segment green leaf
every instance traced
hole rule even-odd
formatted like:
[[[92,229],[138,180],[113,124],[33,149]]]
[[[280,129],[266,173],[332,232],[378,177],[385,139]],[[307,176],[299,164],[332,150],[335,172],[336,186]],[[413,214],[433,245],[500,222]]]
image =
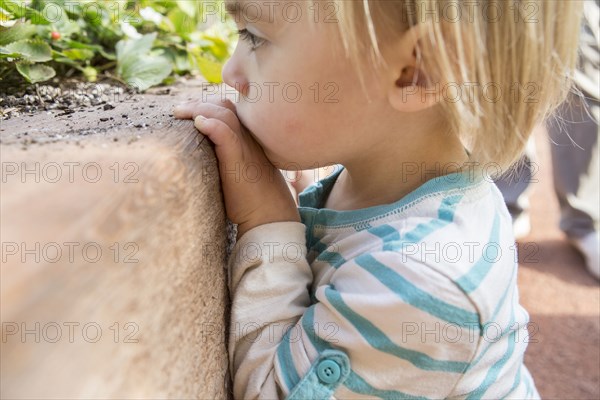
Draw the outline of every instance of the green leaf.
[[[4,59],[6,58],[13,59],[17,59],[22,58],[20,53],[14,53],[10,51],[5,48],[0,47],[0,59]],[[12,61],[14,60],[10,60],[8,61]]]
[[[127,58],[135,58],[136,55],[148,53],[151,49],[154,42],[157,36],[157,32],[152,32],[154,33],[147,34],[138,39],[132,40],[120,40],[116,45],[117,60],[124,60]]]
[[[96,6],[88,6],[83,8],[82,17],[85,21],[85,22],[91,26],[100,26],[104,25],[105,21],[110,20],[110,16],[109,12],[101,7],[101,3],[96,3],[95,2]],[[118,14],[118,9],[114,12]]]
[[[184,55],[177,55],[175,58],[174,63],[174,67],[177,73],[182,73],[191,71],[192,67],[192,66],[188,57]]]
[[[36,62],[41,62],[48,61],[52,59],[52,50],[48,44],[44,42],[39,41],[25,40],[21,40],[16,42],[11,43],[6,46],[5,45],[5,49],[14,53],[19,53],[21,57],[29,61]]]
[[[65,2],[67,0],[33,0],[32,5],[34,7],[35,7],[40,10],[43,10],[48,4],[57,5],[64,8]]]
[[[222,71],[223,63],[213,60],[204,55],[201,49],[196,47],[190,49],[189,53],[203,76],[211,83],[220,83],[222,80]]]
[[[167,17],[172,23],[175,30],[179,35],[186,36],[193,32],[196,28],[196,20],[188,15],[184,12],[179,9],[175,9],[168,13]]]
[[[15,21],[13,19],[12,15],[5,10],[1,8],[1,3],[0,5],[0,26],[10,27],[14,25]]]
[[[16,67],[19,73],[24,77],[31,83],[35,83],[45,81],[50,79],[55,76],[56,73],[54,69],[45,65],[38,64],[18,63],[17,62]]]
[[[85,60],[93,58],[95,53],[93,51],[86,49],[70,49],[62,51],[64,52],[62,53],[67,56],[69,59],[74,60]]]
[[[35,34],[37,29],[34,25],[19,22],[9,28],[0,28],[0,46],[13,42],[18,40],[27,39]]]
[[[126,82],[130,85],[136,87],[139,91],[143,91],[162,82],[173,70],[173,66],[169,59],[165,57],[156,55],[149,55],[157,35],[155,32],[134,40],[122,40],[117,43],[117,74]]]
[[[219,61],[223,61],[229,57],[228,44],[220,38],[212,36],[204,35],[203,34],[203,38],[210,41],[212,43],[207,47],[211,52]]]
[[[147,57],[130,58],[126,64],[121,66],[121,72],[120,76],[129,84],[135,87],[140,91],[144,91],[150,87],[161,83],[165,78],[171,74],[172,70],[172,65],[167,58],[159,56],[145,56]]]
[[[116,55],[112,53],[108,53],[106,52],[102,49],[100,49],[99,52],[103,57],[109,60],[115,60],[117,59]]]
[[[12,14],[17,18],[26,18],[32,23],[38,25],[48,25],[52,23],[41,13],[35,9],[30,7],[27,7],[23,1],[19,2],[11,1],[3,1],[0,7]]]
[[[87,44],[72,40],[66,40],[65,42],[70,48],[81,49],[85,49],[97,51],[102,50],[102,47],[98,45]]]
[[[168,57],[173,66],[174,73],[181,74],[192,71],[192,65],[189,57],[184,47],[183,51],[179,51],[175,48],[171,47],[168,47],[164,49],[165,51],[164,56]]]
[[[193,19],[195,18],[197,9],[195,5],[196,1],[182,0],[176,0],[176,2],[179,8],[180,9],[186,14]]]
[[[122,40],[118,42],[116,46],[117,56],[117,74],[129,84],[141,91],[145,90],[152,86],[159,84],[172,72],[172,64],[167,58],[162,56],[150,55],[153,44],[157,36],[157,32],[145,35],[138,39],[132,40]]]

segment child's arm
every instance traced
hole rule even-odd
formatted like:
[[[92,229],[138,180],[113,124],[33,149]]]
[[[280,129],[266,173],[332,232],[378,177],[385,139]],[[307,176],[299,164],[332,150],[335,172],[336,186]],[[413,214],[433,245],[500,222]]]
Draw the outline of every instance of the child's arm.
[[[286,365],[281,366],[286,370],[278,373],[274,371],[274,358],[281,357],[286,358],[285,347],[281,344],[286,331],[293,327],[310,305],[309,289],[312,278],[312,273],[306,259],[305,225],[298,222],[280,222],[263,225],[255,228],[243,235],[236,244],[229,260],[229,286],[232,302],[229,343],[230,370],[233,376],[234,386],[234,399],[283,398],[291,389],[281,385],[282,381],[282,374],[292,374],[292,370]]]
[[[310,300],[311,269],[305,257],[305,226],[299,223],[284,222],[263,225],[247,232],[236,245],[229,262],[229,287],[233,297],[229,343],[230,368],[234,378],[234,399],[283,398],[293,394],[292,398],[328,398],[335,392],[338,398],[362,398],[373,396],[388,398],[407,398],[411,395],[429,398],[444,398],[449,395],[469,365],[480,342],[478,314],[464,293],[450,280],[425,266],[419,272],[397,252],[379,251],[363,253],[336,268],[331,284],[317,287],[314,301]],[[342,351],[342,357],[330,357],[340,367],[332,382],[324,382],[318,372],[325,353],[332,350]],[[416,286],[410,280],[422,273],[422,287]],[[429,292],[438,293],[446,302],[432,297]],[[344,356],[349,358],[349,365],[345,365]]]

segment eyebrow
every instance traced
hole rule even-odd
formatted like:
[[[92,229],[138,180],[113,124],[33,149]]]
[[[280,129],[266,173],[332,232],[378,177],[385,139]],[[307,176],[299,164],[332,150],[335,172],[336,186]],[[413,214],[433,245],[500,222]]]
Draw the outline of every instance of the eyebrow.
[[[236,15],[240,13],[241,9],[240,3],[236,1],[226,0],[225,1],[225,9],[227,13],[234,15]]]
[[[225,11],[234,17],[238,17],[243,14],[246,18],[255,22],[260,21],[264,19],[263,13],[259,6],[259,16],[248,15],[245,7],[241,6],[244,1],[225,0]]]

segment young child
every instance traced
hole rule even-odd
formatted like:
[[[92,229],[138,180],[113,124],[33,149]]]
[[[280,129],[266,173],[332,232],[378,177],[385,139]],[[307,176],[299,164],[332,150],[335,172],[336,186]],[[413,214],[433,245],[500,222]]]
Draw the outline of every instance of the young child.
[[[235,399],[540,398],[523,360],[525,349],[536,330],[518,301],[516,252],[510,217],[492,178],[518,158],[533,127],[544,118],[567,96],[576,62],[581,3],[574,1],[457,2],[412,0],[246,1],[225,3],[239,27],[241,40],[223,72],[224,81],[240,93],[236,102],[215,98],[183,104],[174,109],[177,118],[194,118],[196,127],[214,143],[228,217],[238,225],[238,239],[229,262],[229,286],[232,298],[229,352]],[[298,171],[336,165],[341,168],[300,193],[298,208],[280,170]]]

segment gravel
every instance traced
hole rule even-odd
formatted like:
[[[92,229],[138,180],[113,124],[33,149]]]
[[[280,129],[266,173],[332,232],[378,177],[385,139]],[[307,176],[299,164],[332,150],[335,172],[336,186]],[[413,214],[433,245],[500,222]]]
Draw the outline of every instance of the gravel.
[[[104,111],[115,108],[110,102],[120,102],[136,93],[135,89],[127,87],[123,85],[104,82],[83,82],[75,80],[59,80],[55,78],[50,83],[29,85],[19,88],[3,87],[0,91],[0,121],[18,117],[23,114],[33,114],[37,112],[52,110],[64,110],[63,115],[70,114],[76,110],[100,105],[104,105]]]

